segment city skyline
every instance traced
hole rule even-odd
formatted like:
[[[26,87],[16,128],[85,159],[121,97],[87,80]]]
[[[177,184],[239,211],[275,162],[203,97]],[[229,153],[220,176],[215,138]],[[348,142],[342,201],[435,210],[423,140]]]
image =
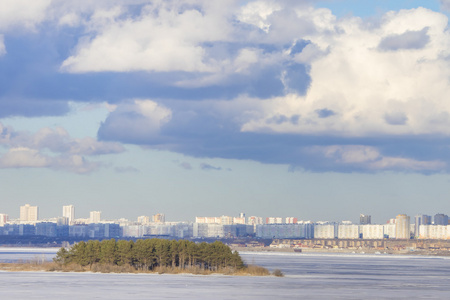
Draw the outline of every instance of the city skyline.
[[[357,221],[361,212],[372,216],[372,221],[379,223],[392,217],[392,213],[414,215],[450,212],[450,157],[448,153],[450,130],[450,69],[449,0],[407,1],[302,0],[158,1],[140,0],[90,1],[35,0],[31,6],[26,0],[5,0],[0,15],[0,184],[1,195],[0,211],[19,218],[18,206],[27,203],[39,206],[40,219],[61,215],[61,207],[67,203],[74,205],[79,216],[100,210],[105,219],[136,219],[136,211],[164,212],[167,221],[186,220],[199,216],[235,215],[242,211],[265,217],[291,216],[303,220]]]
[[[44,238],[68,239],[105,238],[149,238],[153,237],[168,238],[213,238],[218,239],[222,238],[303,239],[345,240],[345,245],[355,247],[354,243],[347,240],[377,240],[381,241],[392,240],[450,240],[450,224],[448,215],[440,213],[435,214],[433,218],[427,215],[416,215],[412,221],[411,217],[405,214],[400,214],[383,224],[372,224],[370,215],[360,214],[360,220],[359,224],[344,220],[338,222],[301,220],[295,217],[268,217],[252,216],[246,217],[245,213],[240,213],[236,216],[195,217],[195,222],[181,220],[177,222],[165,222],[165,214],[158,213],[151,216],[139,216],[136,221],[124,219],[114,220],[102,220],[100,211],[91,211],[88,218],[74,218],[75,207],[71,205],[63,206],[63,216],[49,219],[39,219],[38,214],[39,207],[26,204],[20,207],[20,219],[10,219],[7,214],[0,214],[0,236],[5,236],[29,238],[33,236],[40,236]]]
[[[311,220],[301,219],[292,214],[288,216],[277,216],[273,215],[267,216],[246,215],[243,211],[234,215],[202,216],[196,215],[193,220],[189,219],[168,221],[168,223],[186,222],[191,223],[242,224],[300,224],[307,223],[326,224],[330,223],[368,225],[396,223],[397,219],[403,220],[407,217],[410,224],[415,224],[416,231],[420,225],[450,225],[449,218],[447,214],[439,212],[432,216],[420,213],[413,216],[401,213],[382,222],[372,222],[372,215],[362,214],[359,215],[359,222],[355,222],[350,220],[327,220],[323,219]],[[75,205],[66,205],[62,206],[62,214],[46,218],[39,218],[39,206],[32,206],[28,203],[19,207],[20,216],[17,218],[10,217],[10,213],[0,212],[0,224],[4,224],[7,222],[32,223],[51,222],[58,223],[58,225],[69,225],[92,224],[107,222],[121,223],[126,222],[146,224],[147,223],[158,223],[162,224],[166,222],[166,215],[160,212],[153,214],[142,214],[132,219],[123,218],[109,219],[102,218],[102,211],[91,211],[85,217],[75,216]],[[414,221],[409,220],[414,216]]]

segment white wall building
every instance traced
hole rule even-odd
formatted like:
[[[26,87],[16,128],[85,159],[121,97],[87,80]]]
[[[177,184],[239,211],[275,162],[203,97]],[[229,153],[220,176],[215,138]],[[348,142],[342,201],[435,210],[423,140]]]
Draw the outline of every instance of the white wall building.
[[[8,222],[9,218],[8,214],[0,214],[0,226],[3,226]]]
[[[36,206],[31,206],[28,204],[27,204],[23,206],[20,206],[20,221],[23,222],[36,222],[38,219],[38,207]]]
[[[263,219],[262,217],[252,216],[248,218],[247,223],[249,225],[262,225],[263,223]]]
[[[140,216],[137,218],[137,222],[141,224],[146,224],[150,223],[150,217],[148,216]]]
[[[422,239],[449,239],[450,237],[450,229],[448,225],[420,225],[419,228],[419,238]]]
[[[357,225],[342,225],[342,224],[338,226],[338,238],[341,239],[358,239],[359,237],[359,226]]]
[[[63,206],[63,217],[67,218],[67,225],[72,225],[75,219],[75,209],[74,205],[66,205],[68,206]]]
[[[397,215],[395,223],[396,227],[396,239],[410,239],[410,217],[404,214],[399,214],[401,215]]]
[[[233,224],[246,224],[246,220],[245,216],[243,217],[234,217],[233,220]]]
[[[158,214],[153,215],[152,218],[152,222],[157,223],[165,223],[165,214],[158,213]]]
[[[365,239],[383,239],[384,237],[384,225],[377,225],[373,224],[375,225],[360,225],[360,231],[362,234],[362,238]]]
[[[208,224],[220,224],[221,222],[221,218],[217,217],[196,217],[195,222],[195,223]]]
[[[101,219],[101,211],[92,211],[90,212],[89,223],[100,223]]]
[[[283,224],[283,218],[279,217],[270,217],[266,218],[266,224]]]
[[[386,224],[382,225],[383,227],[384,234],[386,238],[388,238],[392,239],[396,238],[396,224],[394,223],[388,223],[390,224]]]
[[[314,238],[331,239],[333,239],[337,237],[337,229],[335,225],[329,225],[315,225],[314,228]]]

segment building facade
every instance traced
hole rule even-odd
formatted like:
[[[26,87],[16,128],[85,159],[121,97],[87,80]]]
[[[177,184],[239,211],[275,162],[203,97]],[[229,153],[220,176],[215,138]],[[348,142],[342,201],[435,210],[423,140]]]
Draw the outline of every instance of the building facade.
[[[90,212],[89,223],[100,223],[101,219],[101,211],[92,211]]]
[[[38,221],[38,207],[36,206],[31,206],[28,204],[27,204],[23,206],[20,206],[20,221],[23,222],[34,222]]]
[[[63,206],[63,217],[67,218],[67,224],[65,225],[72,225],[74,220],[75,220],[75,209],[74,205],[65,205],[67,206]]]
[[[400,214],[399,216],[398,214],[395,220],[395,238],[398,239],[410,239],[410,217],[404,214]]]

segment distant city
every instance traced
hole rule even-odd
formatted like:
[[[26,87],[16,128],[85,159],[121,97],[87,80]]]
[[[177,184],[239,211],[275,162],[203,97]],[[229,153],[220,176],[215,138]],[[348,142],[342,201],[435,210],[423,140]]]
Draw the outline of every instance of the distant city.
[[[389,220],[384,224],[372,224],[370,215],[361,214],[359,224],[354,224],[349,221],[334,222],[320,221],[316,222],[299,220],[294,217],[271,217],[265,218],[254,216],[247,217],[243,212],[239,216],[201,217],[197,216],[194,222],[181,221],[177,222],[166,222],[164,214],[160,213],[150,216],[139,216],[135,222],[123,218],[116,220],[102,220],[100,211],[91,211],[88,218],[75,218],[75,205],[62,206],[62,216],[49,219],[39,219],[39,207],[26,204],[20,207],[20,219],[10,219],[8,214],[0,214],[0,236],[35,236],[85,238],[123,238],[155,237],[178,238],[236,238],[249,237],[267,239],[428,239],[450,239],[450,228],[448,215],[439,213],[433,217],[426,215],[416,215],[412,223],[409,215],[401,214]]]

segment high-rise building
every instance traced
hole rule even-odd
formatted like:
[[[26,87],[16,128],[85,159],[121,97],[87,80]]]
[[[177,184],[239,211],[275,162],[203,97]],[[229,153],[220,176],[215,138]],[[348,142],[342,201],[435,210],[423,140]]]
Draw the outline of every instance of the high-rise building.
[[[156,214],[152,216],[152,221],[155,223],[164,223],[165,221],[165,215],[160,213]]]
[[[430,225],[431,223],[431,216],[420,214],[422,215],[416,215],[415,218],[415,226],[414,231],[415,237],[419,237],[420,235],[420,226],[423,225]]]
[[[0,214],[0,226],[4,226],[8,221],[9,220],[9,216],[6,214]]]
[[[38,207],[36,206],[31,206],[28,204],[27,204],[23,206],[20,206],[20,221],[23,222],[36,222],[38,219]]]
[[[89,223],[100,223],[101,217],[101,211],[91,211],[90,214]]]
[[[396,216],[395,227],[396,228],[395,233],[396,239],[410,239],[410,217],[404,214],[401,214]]]
[[[248,218],[247,223],[249,225],[259,225],[263,224],[263,219],[262,217],[252,216]]]
[[[266,220],[266,224],[283,224],[283,221],[281,217],[267,217]]]
[[[66,205],[68,206],[63,206],[63,217],[67,218],[67,225],[72,225],[74,220],[75,220],[75,210],[74,205]]]
[[[137,222],[141,224],[145,224],[150,223],[150,217],[148,216],[140,216],[137,218]]]
[[[442,214],[436,214],[434,217],[434,225],[443,225],[447,226],[448,224],[448,215]]]
[[[244,217],[233,217],[233,224],[244,224],[245,226],[246,222],[246,218]]]
[[[224,215],[220,217],[221,221],[221,223],[219,224],[226,225],[232,225],[233,223],[233,217],[229,216],[226,216]]]
[[[371,216],[369,215],[360,214],[360,224],[362,225],[366,225],[371,224]]]
[[[298,219],[294,217],[286,217],[285,222],[285,224],[296,224],[298,223]]]

